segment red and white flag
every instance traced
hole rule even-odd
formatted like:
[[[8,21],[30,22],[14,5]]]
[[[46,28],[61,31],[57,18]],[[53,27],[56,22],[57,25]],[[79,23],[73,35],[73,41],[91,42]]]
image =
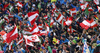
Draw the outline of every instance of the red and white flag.
[[[47,14],[46,16],[45,14],[44,19],[46,19],[47,21],[48,17]]]
[[[97,5],[99,5],[99,0],[93,0],[93,2]]]
[[[38,34],[39,33],[39,29],[36,23],[34,23],[34,25],[32,29],[29,31],[33,34]]]
[[[67,19],[68,20],[63,23],[65,27],[66,24],[67,26],[71,25],[72,21],[73,21],[73,17],[71,17]]]
[[[7,37],[7,33],[5,31],[1,31],[0,33],[1,37],[4,39],[4,43],[6,41]]]
[[[38,26],[39,30],[42,30],[43,28],[43,24],[39,24]]]
[[[18,31],[16,25],[13,30],[6,34],[8,35],[6,36],[7,38],[6,37],[6,42],[9,43],[16,39],[18,36]]]
[[[12,47],[13,42],[13,40],[9,45],[9,50],[13,50],[12,49],[13,45]]]
[[[84,20],[81,24],[80,22],[80,26],[85,29],[87,30],[90,26],[90,24],[91,24],[89,20]]]
[[[90,28],[93,28],[98,26],[96,22],[96,20],[95,22],[92,18],[90,21],[90,24],[91,22]]]
[[[64,17],[62,14],[59,14],[57,18],[56,17],[57,23],[58,21],[61,25],[62,23],[62,21]]]
[[[49,32],[49,27],[47,23],[45,23],[46,30],[44,31],[40,31],[40,35],[42,36],[43,35],[47,36]]]
[[[17,45],[21,44],[23,41],[23,34],[19,34],[19,42],[18,40]]]
[[[67,32],[71,34],[72,33],[77,31],[75,30],[74,30],[70,25],[68,29],[67,27]]]
[[[9,24],[9,18],[6,16],[4,16],[4,18]]]
[[[90,7],[89,6],[88,11],[93,11],[92,7]]]
[[[97,6],[99,14],[100,12],[100,7],[98,6]]]
[[[54,22],[53,18],[51,16],[50,26],[52,26]]]
[[[54,9],[56,9],[56,7],[55,3],[52,3],[53,10]]]
[[[82,11],[84,11],[89,5],[87,1],[85,4],[80,4]]]
[[[30,12],[26,15],[28,15],[29,22],[30,20],[30,22],[32,26],[35,21],[35,19],[40,15],[38,13],[40,12],[36,11],[34,12]]]
[[[36,35],[32,35],[30,36],[24,35],[26,45],[35,46],[31,43],[34,42],[40,42],[40,40],[38,36]]]
[[[76,15],[77,12],[76,8],[71,8],[73,9],[69,9],[69,13],[71,16]]]
[[[18,1],[17,6],[22,8],[23,6],[23,5],[20,1],[19,3]]]
[[[83,3],[85,1],[83,0],[79,0],[79,2]]]

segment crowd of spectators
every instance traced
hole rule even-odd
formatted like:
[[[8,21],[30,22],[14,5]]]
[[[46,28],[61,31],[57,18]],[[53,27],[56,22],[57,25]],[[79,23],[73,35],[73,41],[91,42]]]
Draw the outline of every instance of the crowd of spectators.
[[[83,52],[84,44],[85,39],[86,39],[87,47],[89,48],[89,52],[92,53],[100,52],[100,14],[97,8],[97,6],[93,1],[94,0],[87,1],[91,7],[92,7],[93,11],[87,11],[89,12],[83,11],[82,12],[80,5],[80,1],[78,0],[48,0],[0,0],[0,31],[4,31],[3,30],[7,33],[11,31],[13,29],[14,25],[15,24],[16,24],[18,31],[24,35],[23,31],[27,29],[29,27],[28,24],[31,26],[30,21],[29,21],[27,16],[26,16],[28,12],[33,12],[37,10],[39,11],[39,15],[36,19],[35,21],[37,24],[38,25],[46,22],[49,26],[51,17],[52,17],[55,22],[54,22],[52,26],[50,26],[50,30],[47,36],[41,35],[43,36],[39,36],[41,42],[33,42],[34,47],[30,46],[25,44],[25,39],[21,44],[17,45],[16,43],[16,39],[12,41],[14,41],[13,45],[12,43],[12,48],[13,49],[9,50],[9,44],[5,43],[3,43],[3,40],[0,34],[0,51],[4,51],[4,53],[81,53]],[[71,16],[68,12],[67,10],[74,8],[78,11],[76,15],[72,16],[73,17],[73,21],[72,24],[68,26],[62,26],[62,24],[60,24],[55,20],[56,16],[52,13],[53,8],[52,6],[53,2],[56,6],[56,11],[57,11],[62,14],[65,18],[66,20],[66,18]],[[88,30],[83,29],[79,24],[80,23],[86,19],[92,20],[91,19],[95,20],[98,25],[98,26],[93,28],[89,28]],[[20,8],[16,5],[18,1],[19,1],[23,4],[22,8]],[[71,26],[74,31],[75,29],[75,32],[68,32],[68,30],[69,26]],[[44,15],[47,15],[48,17],[48,19],[46,20],[44,19]],[[98,19],[95,18],[94,15],[97,15]],[[8,21],[3,18],[8,17]],[[57,43],[56,39],[59,40],[59,43]],[[99,0],[99,4],[98,6],[100,6],[100,2]],[[76,22],[75,18],[76,19],[79,18]],[[44,29],[46,28],[44,27],[43,27]]]

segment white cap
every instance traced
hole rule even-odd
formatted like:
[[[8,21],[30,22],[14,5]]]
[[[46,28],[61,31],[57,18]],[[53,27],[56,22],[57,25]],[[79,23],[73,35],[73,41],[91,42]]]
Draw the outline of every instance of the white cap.
[[[31,5],[35,7],[35,4]]]

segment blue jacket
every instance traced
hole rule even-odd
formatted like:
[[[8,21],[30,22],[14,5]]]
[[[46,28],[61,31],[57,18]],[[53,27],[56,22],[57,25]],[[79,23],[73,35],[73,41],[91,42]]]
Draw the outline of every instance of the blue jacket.
[[[72,4],[70,5],[74,8],[76,8],[77,12],[80,8],[81,7],[77,7]]]
[[[66,38],[63,42],[63,40],[60,40],[60,44],[65,43],[70,41]]]

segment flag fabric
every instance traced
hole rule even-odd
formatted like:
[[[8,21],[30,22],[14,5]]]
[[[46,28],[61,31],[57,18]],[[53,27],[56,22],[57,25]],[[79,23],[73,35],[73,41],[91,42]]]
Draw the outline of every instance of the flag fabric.
[[[38,26],[39,30],[42,30],[43,28],[43,24],[39,24]]]
[[[46,16],[45,14],[44,19],[47,20],[48,18],[47,14]]]
[[[47,36],[49,32],[49,27],[47,23],[45,23],[46,30],[44,31],[40,31],[40,36],[44,35]]]
[[[39,29],[36,23],[34,23],[34,25],[30,31],[28,32],[31,32],[33,34],[38,34],[39,33]]]
[[[97,6],[99,14],[100,12],[100,7],[98,6]]]
[[[23,34],[19,34],[19,42],[18,40],[17,45],[21,44],[23,41]]]
[[[51,16],[50,25],[51,26],[52,26],[54,22],[53,18]]]
[[[64,27],[66,24],[67,26],[71,25],[72,21],[73,21],[73,17],[71,17],[66,19],[68,20],[63,23]]]
[[[9,18],[6,16],[4,16],[4,18],[9,24]]]
[[[85,4],[84,4],[81,3],[80,5],[83,12],[89,5],[87,1]]]
[[[98,20],[98,19],[97,15],[94,15],[97,20]]]
[[[77,12],[76,8],[71,8],[73,9],[69,9],[69,13],[71,16],[76,15]]]
[[[23,4],[22,3],[18,1],[17,6],[22,8],[23,6]]]
[[[90,26],[90,24],[89,20],[84,20],[81,24],[80,22],[80,26],[85,29],[87,30]]]
[[[95,22],[92,18],[90,21],[90,24],[91,22],[90,28],[93,28],[98,26],[96,22],[96,20]]]
[[[16,25],[13,30],[6,34],[8,35],[5,37],[7,37],[6,42],[9,43],[16,39],[18,36],[18,31]]]
[[[83,0],[79,0],[79,2],[83,3],[85,1]]]
[[[90,7],[89,6],[88,11],[93,11],[92,7]]]
[[[71,34],[72,33],[77,31],[73,29],[72,30],[72,26],[69,26],[67,30],[67,32]]]
[[[34,12],[30,12],[26,15],[28,15],[29,22],[30,20],[30,22],[32,26],[35,21],[35,19],[40,15],[38,13],[40,12],[36,11]]]
[[[90,53],[88,46],[86,42],[86,38],[84,41],[83,52],[84,53]]]
[[[62,14],[59,14],[57,18],[56,17],[56,21],[60,23],[61,25],[62,23],[62,21],[64,17]]]
[[[85,20],[81,23],[80,24],[81,27],[87,30],[89,28],[93,28],[97,26],[97,24],[92,18],[89,22],[89,20]]]
[[[5,31],[1,31],[0,34],[1,36],[4,40],[5,42],[7,38],[7,33]]]
[[[9,45],[9,50],[11,50],[13,46],[12,47],[13,42],[13,40]]]
[[[8,7],[9,5],[10,4],[5,4],[4,7],[4,9]]]
[[[47,23],[45,23],[45,25],[47,29],[47,35],[49,32],[49,27]]]
[[[38,36],[36,35],[32,35],[30,36],[24,35],[26,45],[35,46],[31,43],[34,42],[40,42],[40,40]]]
[[[56,7],[55,3],[52,3],[52,8],[55,9],[56,9]]]
[[[97,5],[99,5],[99,0],[93,0],[93,2]]]

